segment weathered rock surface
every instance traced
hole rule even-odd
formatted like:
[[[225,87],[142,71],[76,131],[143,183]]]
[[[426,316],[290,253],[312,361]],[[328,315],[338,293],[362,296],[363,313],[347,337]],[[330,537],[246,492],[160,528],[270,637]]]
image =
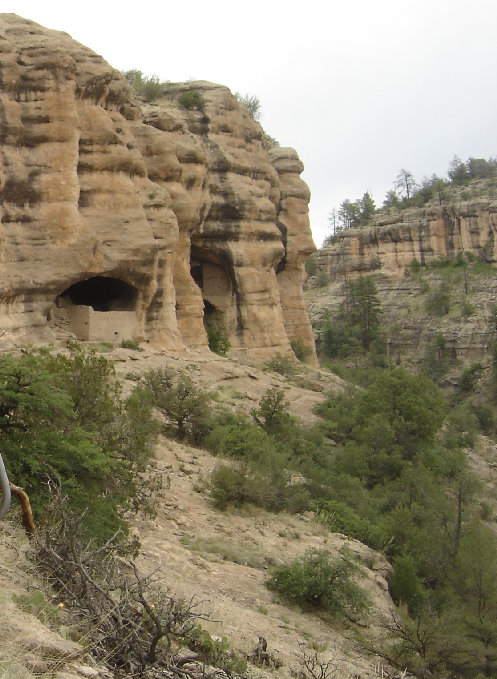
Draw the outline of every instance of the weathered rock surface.
[[[300,338],[313,347],[312,334],[302,294],[303,263],[314,247],[310,234],[307,207],[310,192],[299,176],[303,168],[294,150],[274,148],[260,127],[226,87],[202,82],[171,86],[159,103],[140,106],[122,75],[98,56],[63,33],[51,31],[11,13],[0,15],[0,276],[0,328],[5,338],[49,338],[63,328],[82,339],[145,339],[165,348],[207,347],[206,323],[217,323],[228,329],[234,354],[263,359],[276,352],[290,353],[290,340]],[[201,93],[206,103],[205,112],[184,110],[178,103],[178,95],[189,88]]]
[[[318,269],[327,273],[332,281],[346,273],[353,276],[375,272],[397,277],[403,276],[406,269],[415,258],[422,266],[442,257],[455,258],[459,253],[468,252],[482,256],[487,261],[495,261],[497,257],[497,245],[495,237],[497,230],[497,203],[488,201],[477,201],[454,206],[443,206],[426,209],[406,210],[389,217],[380,217],[372,227],[362,230],[349,230],[340,234],[336,243],[320,250],[316,256]]]

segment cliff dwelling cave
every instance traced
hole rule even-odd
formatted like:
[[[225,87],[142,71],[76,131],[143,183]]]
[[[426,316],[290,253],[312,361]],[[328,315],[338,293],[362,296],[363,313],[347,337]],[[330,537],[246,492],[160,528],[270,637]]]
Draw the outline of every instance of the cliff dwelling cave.
[[[136,302],[138,294],[136,288],[119,279],[101,276],[97,276],[87,280],[81,281],[72,285],[59,296],[61,298],[68,297],[72,304],[77,305],[82,305],[91,307],[96,311],[104,312],[109,311],[131,311],[135,309]]]
[[[73,284],[55,298],[55,304],[49,314],[50,325],[66,330],[74,334],[79,340],[94,341],[115,341],[134,338],[137,332],[137,315],[136,311],[138,296],[138,290],[133,286],[117,278],[98,276]]]
[[[190,265],[191,276],[201,291],[204,305],[204,326],[212,324],[227,327],[232,327],[233,305],[233,287],[227,270],[218,258],[200,248],[192,246]]]

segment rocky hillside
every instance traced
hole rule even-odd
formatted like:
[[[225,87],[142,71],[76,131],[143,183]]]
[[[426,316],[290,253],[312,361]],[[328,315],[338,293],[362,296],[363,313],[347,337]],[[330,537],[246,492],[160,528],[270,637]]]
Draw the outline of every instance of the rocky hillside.
[[[331,626],[328,620],[296,606],[287,606],[264,585],[271,567],[302,556],[309,548],[324,549],[336,557],[347,551],[361,568],[357,580],[374,602],[371,611],[357,622],[373,634],[381,617],[388,617],[391,604],[386,579],[391,567],[383,556],[354,539],[329,532],[310,512],[304,515],[272,514],[256,507],[224,512],[214,509],[204,484],[219,461],[206,451],[162,436],[156,451],[156,464],[164,480],[164,493],[157,500],[157,516],[152,520],[141,516],[132,521],[132,530],[139,536],[142,547],[137,564],[141,574],[151,574],[176,597],[197,601],[199,610],[209,618],[201,624],[216,639],[225,638],[230,647],[243,657],[251,655],[261,635],[267,641],[270,654],[282,665],[276,668],[249,666],[250,676],[290,678],[300,671],[299,644],[311,655],[317,651],[320,662],[331,662],[339,678],[389,676],[387,665],[365,653],[355,639],[355,626],[339,622]],[[56,679],[111,678],[109,671],[95,663],[81,639],[75,642],[71,617],[57,602],[56,594],[39,577],[29,558],[31,548],[21,529],[15,504],[0,525],[0,573],[1,599],[0,626],[8,627],[7,639],[0,645],[0,675],[15,679],[39,676]],[[269,387],[283,389],[293,412],[309,423],[316,419],[312,408],[322,400],[321,388],[342,389],[340,378],[308,369],[303,376],[312,390],[299,386],[300,377],[289,381],[277,374],[243,366],[219,357],[213,359],[206,353],[194,357],[148,349],[140,353],[118,348],[104,354],[113,362],[126,390],[130,388],[142,371],[166,365],[189,370],[198,383],[217,393],[217,403],[238,413],[248,413]]]
[[[408,355],[419,365],[429,345],[442,335],[453,362],[462,361],[467,364],[484,360],[488,353],[491,338],[489,331],[496,298],[497,284],[495,276],[497,216],[497,204],[485,187],[476,182],[465,189],[466,201],[457,194],[443,205],[432,204],[424,208],[383,209],[374,216],[369,225],[361,229],[347,229],[335,235],[331,243],[312,255],[316,270],[306,283],[306,294],[313,324],[319,332],[327,315],[336,318],[344,298],[343,283],[360,277],[372,274],[381,305],[381,324],[387,355],[397,360]],[[436,298],[440,292],[447,303],[437,307]]]
[[[476,200],[454,205],[433,206],[425,209],[411,209],[378,215],[366,229],[350,229],[340,232],[335,238],[335,243],[321,249],[315,257],[318,270],[324,272],[332,282],[345,274],[353,277],[361,274],[379,273],[398,278],[403,277],[406,270],[415,259],[423,266],[442,258],[454,259],[458,254],[469,253],[482,257],[486,261],[495,261],[497,256],[497,245],[495,238],[497,227],[497,202],[488,200]]]
[[[53,338],[59,331],[71,332],[80,339],[106,340],[143,339],[171,349],[207,346],[206,325],[215,325],[228,335],[235,354],[264,359],[276,351],[291,353],[290,340],[301,339],[313,350],[312,335],[302,294],[303,261],[314,250],[308,219],[309,190],[299,176],[303,167],[295,151],[272,146],[261,128],[227,88],[202,81],[174,87],[155,104],[141,106],[122,75],[91,50],[72,40],[67,34],[49,30],[13,14],[0,15],[0,42],[2,57],[0,68],[0,247],[2,260],[0,322],[4,344],[28,338]],[[202,110],[188,110],[180,105],[180,94],[192,90],[203,102]]]

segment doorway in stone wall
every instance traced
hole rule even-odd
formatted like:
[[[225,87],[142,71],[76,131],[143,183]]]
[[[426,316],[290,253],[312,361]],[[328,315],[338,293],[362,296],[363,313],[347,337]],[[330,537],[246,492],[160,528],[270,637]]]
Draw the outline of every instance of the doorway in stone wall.
[[[228,334],[234,325],[234,301],[233,286],[227,270],[221,260],[214,255],[200,248],[192,246],[190,265],[191,276],[201,291],[204,307],[204,325],[206,329],[210,326],[221,328]]]

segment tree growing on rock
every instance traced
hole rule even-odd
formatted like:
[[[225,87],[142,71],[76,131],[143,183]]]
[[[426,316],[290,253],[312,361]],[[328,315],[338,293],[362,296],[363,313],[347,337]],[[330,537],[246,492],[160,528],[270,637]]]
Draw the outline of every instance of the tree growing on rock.
[[[418,186],[413,174],[408,170],[402,168],[397,176],[394,184],[394,188],[398,191],[399,195],[403,196],[408,201],[411,199]]]

